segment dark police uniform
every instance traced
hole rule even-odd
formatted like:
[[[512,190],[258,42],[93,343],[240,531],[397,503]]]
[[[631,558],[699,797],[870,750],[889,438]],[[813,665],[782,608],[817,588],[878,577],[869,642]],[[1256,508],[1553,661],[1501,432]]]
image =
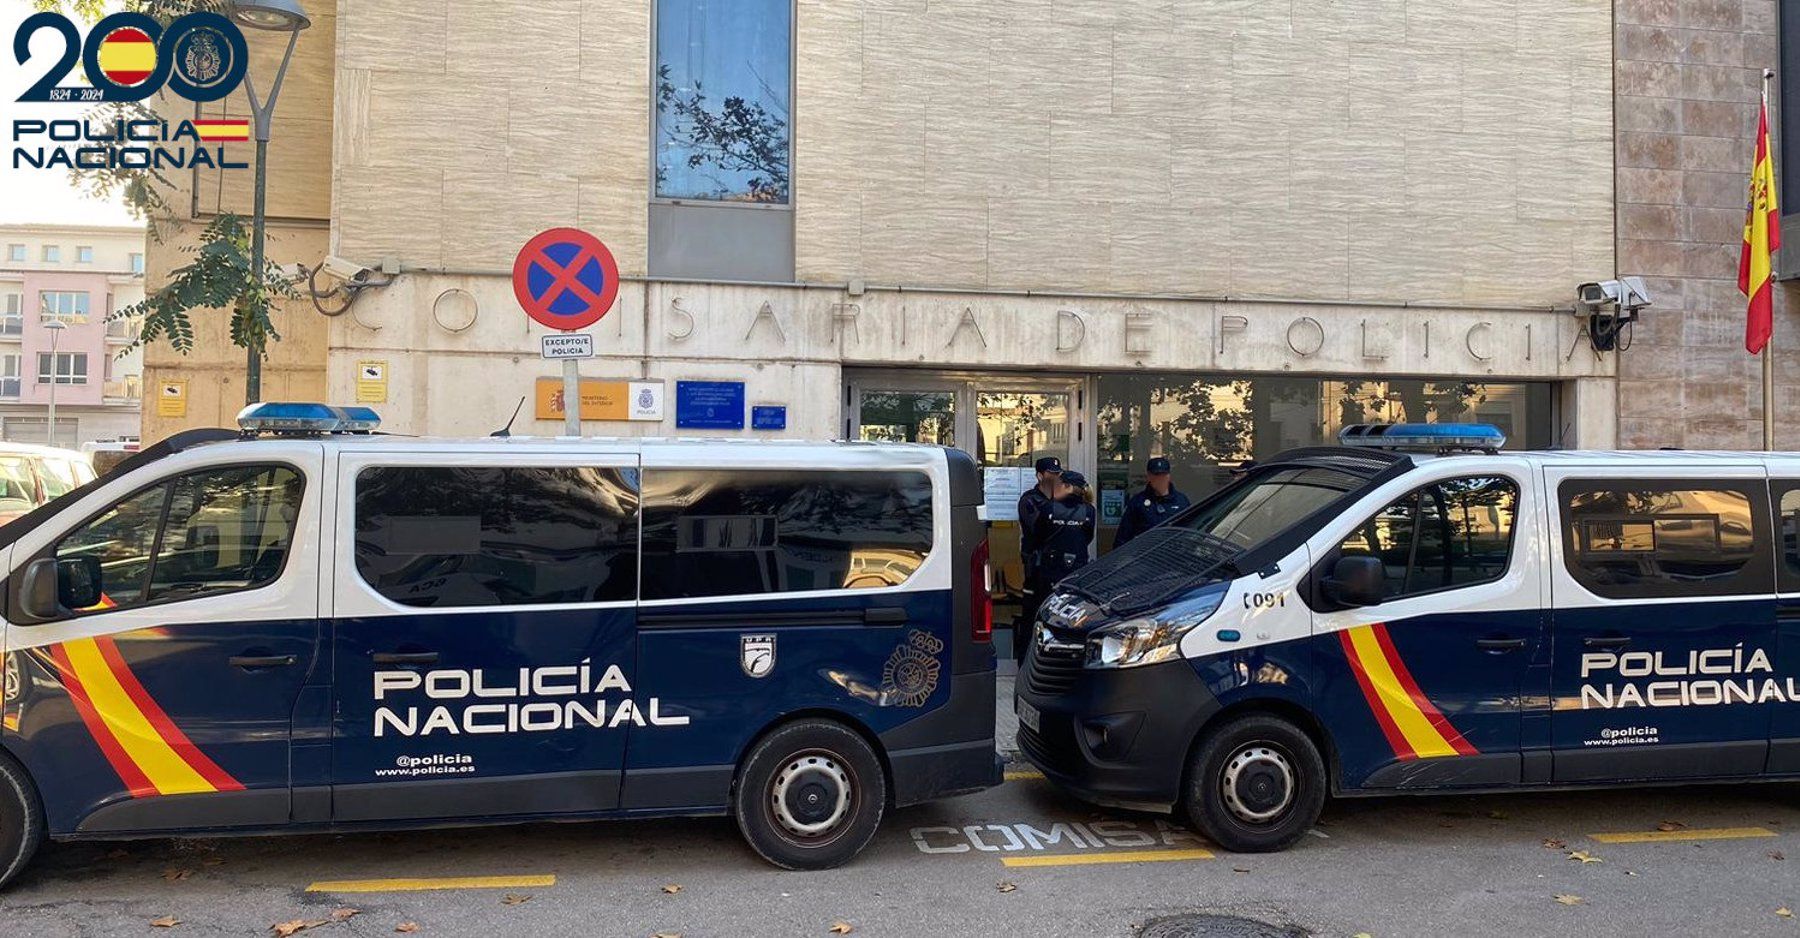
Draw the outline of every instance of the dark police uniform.
[[[1025,580],[1021,601],[1021,609],[1014,625],[1014,660],[1021,660],[1043,596],[1033,589],[1035,560],[1040,544],[1038,536],[1039,520],[1052,507],[1052,500],[1036,484],[1020,496],[1017,508],[1021,542],[1020,553]],[[1036,461],[1034,468],[1036,472],[1062,472],[1062,466],[1058,457],[1045,457]]]
[[[1114,549],[1118,548],[1144,532],[1164,522],[1192,504],[1189,498],[1171,485],[1169,493],[1159,497],[1150,486],[1146,485],[1145,489],[1129,499],[1123,516],[1115,534]],[[1158,457],[1149,460],[1148,469],[1151,474],[1168,474],[1170,467],[1167,458]]]
[[[1034,568],[1034,580],[1029,587],[1040,596],[1046,595],[1057,581],[1086,565],[1090,561],[1089,548],[1096,525],[1096,510],[1077,492],[1051,504],[1049,509],[1036,520],[1038,547]],[[1062,479],[1078,488],[1085,488],[1086,479],[1078,473],[1065,472]]]

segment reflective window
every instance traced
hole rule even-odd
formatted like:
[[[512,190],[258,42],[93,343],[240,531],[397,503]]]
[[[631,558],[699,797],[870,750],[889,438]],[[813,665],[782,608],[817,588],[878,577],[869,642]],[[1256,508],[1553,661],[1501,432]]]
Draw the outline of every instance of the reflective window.
[[[1783,563],[1782,567],[1783,591],[1791,591],[1800,586],[1800,482],[1782,481],[1774,483],[1773,489],[1779,494],[1778,517],[1778,526],[1782,542]]]
[[[76,249],[76,259],[77,263],[92,264],[94,257],[94,249],[90,246],[78,246]]]
[[[300,509],[304,483],[300,474],[286,467],[246,467],[214,470],[181,477],[173,484],[149,588],[149,601],[191,598],[252,588],[275,581],[286,563]]]
[[[88,357],[86,353],[58,353],[40,352],[38,356],[38,384],[55,383],[61,385],[83,385],[87,383]]]
[[[356,500],[356,562],[359,573],[376,591],[394,602],[413,606],[446,607],[624,601],[635,597],[638,496],[635,470],[594,467],[376,467],[358,474]]]
[[[11,262],[24,262],[27,258],[27,246],[23,244],[8,244],[8,260]]]
[[[41,307],[41,316],[46,319],[58,320],[67,324],[76,324],[85,322],[90,310],[90,298],[88,292],[72,291],[44,291],[40,293]]]
[[[127,607],[141,604],[144,600],[156,538],[168,489],[165,483],[132,495],[63,539],[54,550],[58,561],[86,557],[96,558],[100,565],[101,602],[97,608]]]
[[[840,470],[715,470],[659,469],[646,471],[643,540],[643,599],[660,599],[886,587],[904,582],[923,564],[933,541],[931,483],[925,473]]]
[[[792,45],[792,0],[659,0],[656,9],[656,71],[653,88],[656,110],[655,193],[660,198],[787,204],[790,198],[790,100]]]
[[[37,487],[28,458],[16,456],[0,456],[0,515],[16,516],[30,510],[38,503]]]
[[[1331,469],[1309,467],[1305,468],[1283,468],[1257,475],[1250,481],[1194,513],[1163,525],[1159,529],[1188,532],[1203,538],[1227,542],[1231,548],[1248,549],[1258,546],[1346,494],[1366,484],[1365,479]]]
[[[861,439],[888,442],[913,442],[955,447],[955,391],[866,390],[861,393],[858,425]]]
[[[1386,584],[1385,597],[1392,598],[1493,581],[1503,575],[1508,565],[1518,499],[1517,484],[1503,477],[1470,477],[1433,484],[1408,493],[1367,520],[1343,542],[1339,553],[1344,556],[1374,556],[1383,562]]]
[[[1766,553],[1758,563],[1759,546],[1767,537],[1758,533],[1752,488],[1733,484],[1701,487],[1690,481],[1661,482],[1648,480],[1623,483],[1581,480],[1565,482],[1561,488],[1565,561],[1572,576],[1595,594],[1611,598],[1652,596],[1725,595],[1768,591],[1771,569]]]

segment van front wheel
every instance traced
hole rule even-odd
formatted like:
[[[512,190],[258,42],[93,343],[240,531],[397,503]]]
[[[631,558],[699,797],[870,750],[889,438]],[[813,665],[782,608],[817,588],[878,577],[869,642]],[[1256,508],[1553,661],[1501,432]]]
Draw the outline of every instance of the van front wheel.
[[[1323,761],[1316,746],[1303,730],[1286,720],[1268,715],[1249,715],[1230,721],[1212,732],[1196,751],[1189,768],[1184,807],[1189,819],[1201,832],[1226,850],[1249,853],[1279,851],[1292,845],[1316,823],[1323,806],[1327,781]]]
[[[876,754],[860,735],[844,726],[823,720],[804,720],[782,727],[759,742],[741,764],[734,787],[733,804],[739,827],[751,847],[769,862],[787,869],[812,870],[838,867],[856,856],[876,833],[886,804],[885,778]]]
[[[34,788],[23,768],[4,753],[0,753],[0,888],[4,888],[32,858],[43,840],[45,828],[43,813]]]

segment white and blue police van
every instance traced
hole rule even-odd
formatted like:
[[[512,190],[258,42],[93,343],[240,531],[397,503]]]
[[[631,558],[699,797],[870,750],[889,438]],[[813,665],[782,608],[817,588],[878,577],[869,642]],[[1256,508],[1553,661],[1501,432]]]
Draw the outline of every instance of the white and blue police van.
[[[1490,425],[1392,425],[1348,427],[1337,446],[1293,450],[1259,462],[1251,474],[1060,583],[1043,607],[1017,690],[1020,751],[1055,783],[1096,804],[1182,813],[1222,847],[1239,852],[1287,848],[1315,823],[1326,797],[1800,778],[1800,454],[1649,452],[1501,452],[1504,436]]]
[[[995,673],[979,475],[969,456],[948,448],[900,444],[501,438],[436,440],[380,435],[368,409],[273,403],[245,408],[240,431],[188,430],[129,458],[112,472],[0,528],[4,589],[4,696],[0,711],[0,884],[19,871],[42,840],[414,827],[633,816],[733,815],[754,851],[783,868],[827,868],[847,862],[868,843],[886,809],[1000,784],[994,737]]]

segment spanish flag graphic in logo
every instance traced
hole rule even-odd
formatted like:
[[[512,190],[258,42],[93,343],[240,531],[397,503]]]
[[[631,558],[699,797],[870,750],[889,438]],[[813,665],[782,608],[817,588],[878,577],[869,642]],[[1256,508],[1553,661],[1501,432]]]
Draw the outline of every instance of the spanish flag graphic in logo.
[[[249,123],[247,119],[225,120],[197,120],[190,122],[196,134],[201,140],[209,143],[220,142],[246,141],[250,139]]]
[[[48,648],[56,671],[92,737],[133,797],[242,790],[244,786],[201,752],[169,718],[133,674],[112,637],[74,639]]]
[[[1377,721],[1397,757],[1403,760],[1477,754],[1478,750],[1466,741],[1422,691],[1395,649],[1385,625],[1377,623],[1339,631],[1339,637],[1353,673]]]
[[[97,57],[99,68],[105,79],[122,86],[135,86],[146,80],[155,72],[157,61],[156,45],[146,33],[134,27],[122,27],[109,33],[100,43]]]

